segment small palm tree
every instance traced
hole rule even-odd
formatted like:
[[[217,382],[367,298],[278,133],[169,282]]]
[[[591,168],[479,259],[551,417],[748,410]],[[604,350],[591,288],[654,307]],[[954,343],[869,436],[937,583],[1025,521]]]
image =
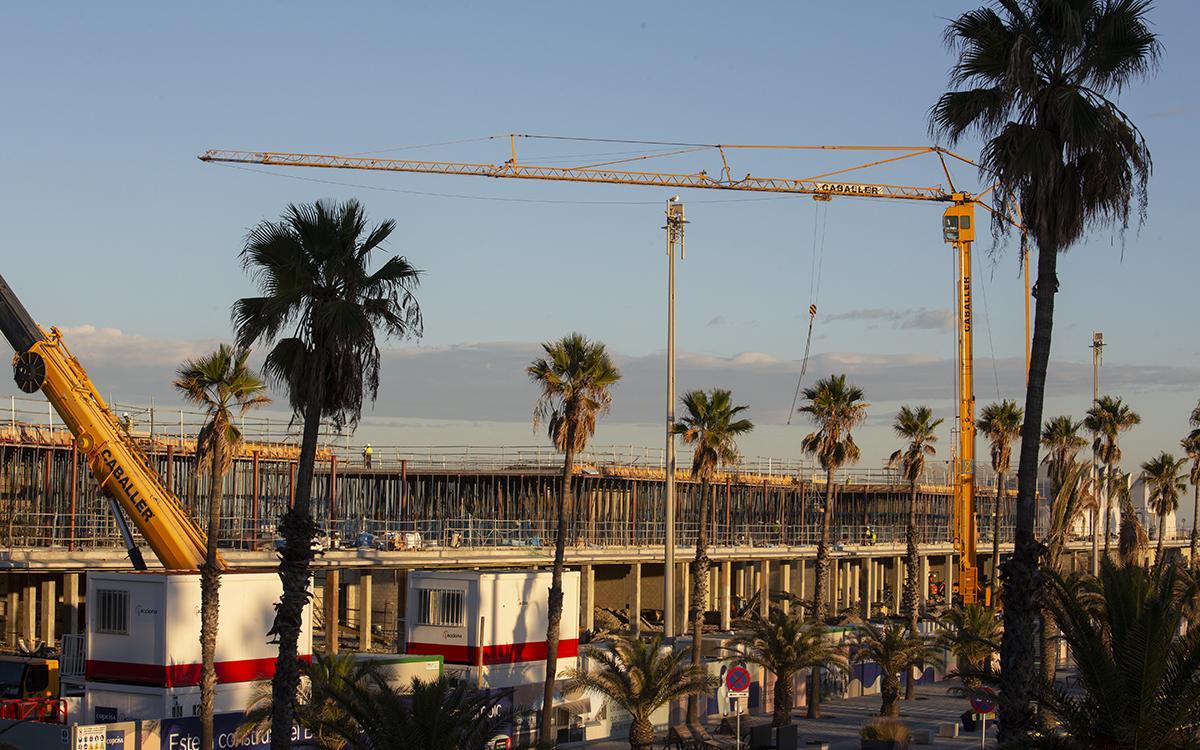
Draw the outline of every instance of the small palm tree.
[[[1178,604],[1195,596],[1195,583],[1180,576],[1175,565],[1160,565],[1147,569],[1134,565],[1118,565],[1104,558],[1098,578],[1049,574],[1047,601],[1071,650],[1082,690],[1068,692],[1047,683],[1040,687],[1040,702],[1057,716],[1062,732],[1029,739],[1025,748],[1194,748],[1200,720],[1200,631],[1180,635],[1185,610]]]
[[[1194,493],[1193,522],[1190,538],[1188,564],[1195,566],[1197,561],[1198,521],[1200,521],[1200,429],[1192,431],[1188,436],[1181,440],[1181,445],[1191,463],[1188,475],[1188,481],[1192,484]]]
[[[566,691],[587,690],[601,694],[629,713],[632,718],[629,739],[631,750],[651,750],[654,732],[651,716],[661,707],[684,696],[716,688],[718,679],[691,665],[690,648],[672,649],[665,646],[660,635],[649,641],[621,636],[606,643],[589,644],[581,649],[581,655],[590,663],[587,670],[573,669],[567,672]]]
[[[1098,458],[1105,466],[1105,470],[1101,489],[1104,500],[1104,556],[1110,553],[1110,525],[1112,501],[1118,487],[1113,481],[1117,476],[1117,467],[1123,455],[1119,443],[1119,435],[1140,423],[1141,419],[1139,415],[1131,410],[1120,398],[1105,395],[1099,398],[1088,412],[1084,422],[1085,428],[1097,435],[1093,448]],[[1129,523],[1123,513],[1122,524]]]
[[[902,624],[891,622],[881,627],[866,621],[858,626],[854,642],[851,649],[853,661],[857,663],[871,662],[877,664],[881,671],[881,703],[880,716],[899,717],[899,674],[919,664],[937,661],[937,651],[928,640],[920,636],[913,637]]]
[[[1143,478],[1149,492],[1147,503],[1149,507],[1158,517],[1158,534],[1155,559],[1157,563],[1162,560],[1165,532],[1166,517],[1178,509],[1180,496],[1187,490],[1186,478],[1181,473],[1187,463],[1187,459],[1177,459],[1171,454],[1164,452],[1142,464]]]
[[[922,406],[913,409],[906,405],[898,412],[893,425],[894,434],[907,442],[906,447],[893,453],[889,460],[889,466],[898,467],[909,484],[910,493],[908,517],[906,527],[906,573],[902,601],[902,611],[909,619],[909,631],[911,636],[916,636],[920,602],[919,591],[919,560],[917,532],[917,513],[919,481],[924,472],[927,457],[935,454],[936,430],[944,423],[942,419],[933,420],[930,407]],[[910,673],[906,686],[906,699],[912,699],[915,691],[915,684]]]
[[[263,367],[270,378],[287,390],[291,408],[304,424],[292,507],[283,513],[278,524],[283,542],[279,568],[283,591],[271,633],[280,643],[273,684],[272,750],[288,750],[300,673],[297,646],[304,608],[308,602],[313,542],[318,530],[312,515],[311,499],[317,446],[322,420],[331,419],[337,428],[358,423],[365,398],[376,398],[381,364],[375,331],[397,338],[421,335],[421,312],[414,295],[421,273],[400,256],[393,256],[371,271],[371,260],[396,227],[390,219],[368,230],[365,212],[356,200],[339,204],[324,202],[289,206],[279,221],[264,221],[249,232],[242,254],[243,265],[257,282],[261,296],[241,298],[232,307],[237,346],[248,349],[258,342],[271,347]]]
[[[1098,504],[1090,465],[1072,460],[1055,483],[1057,488],[1051,502],[1048,526],[1044,542],[1047,549],[1047,569],[1061,573],[1061,559],[1069,538],[1071,529],[1082,514],[1090,510],[1094,519]],[[1056,678],[1057,658],[1051,656],[1057,649],[1057,631],[1052,610],[1043,607],[1042,640],[1042,679],[1049,684]]]
[[[1135,562],[1148,562],[1148,535],[1132,504],[1131,487],[1131,473],[1115,470],[1112,477],[1105,479],[1110,484],[1116,497],[1121,519],[1118,535],[1117,557],[1124,564]]]
[[[248,351],[221,344],[216,351],[181,364],[174,385],[184,398],[206,411],[206,420],[197,437],[195,469],[197,476],[207,469],[209,477],[209,511],[206,559],[200,571],[201,597],[201,750],[212,750],[214,738],[213,727],[214,698],[217,679],[215,668],[215,653],[219,615],[220,561],[218,554],[221,509],[225,476],[244,438],[234,421],[234,413],[241,414],[269,402],[262,379],[247,366]]]
[[[700,500],[698,504],[698,529],[695,554],[691,574],[693,588],[690,607],[693,644],[692,649],[693,666],[699,668],[702,664],[703,602],[707,601],[709,560],[707,556],[710,485],[721,465],[735,464],[740,460],[735,438],[752,430],[754,424],[748,419],[737,417],[749,407],[733,405],[731,391],[717,388],[708,393],[695,389],[684,394],[682,401],[686,414],[672,426],[673,432],[681,436],[685,444],[694,446],[691,476],[700,481]],[[699,696],[691,696],[688,703],[688,721],[693,724],[699,721]]]
[[[991,463],[997,477],[997,484],[992,527],[992,552],[990,562],[989,583],[992,593],[992,605],[997,606],[1000,529],[1001,512],[1006,496],[1006,479],[1011,467],[1012,444],[1020,436],[1025,411],[1010,399],[984,406],[977,423],[977,429],[989,440],[991,451]]]
[[[982,683],[982,677],[992,675],[992,656],[998,652],[1003,631],[1003,625],[995,609],[976,604],[971,604],[946,610],[939,619],[938,644],[953,654],[958,661],[957,673],[967,690],[977,689]]]
[[[1037,512],[1038,442],[1053,332],[1055,296],[1060,285],[1057,257],[1094,229],[1128,224],[1131,212],[1145,216],[1146,188],[1151,170],[1151,153],[1136,124],[1116,106],[1115,97],[1155,69],[1162,49],[1149,21],[1151,3],[1098,0],[1051,2],[1044,0],[1006,0],[969,10],[950,22],[945,35],[957,58],[949,76],[952,89],[941,96],[930,112],[931,130],[953,144],[966,136],[985,139],[980,166],[996,179],[997,222],[1018,213],[1037,252],[1036,306],[1025,399],[1026,414],[1019,465],[1014,554],[1006,566],[1004,667],[1000,695],[1000,734],[1003,741],[1024,736],[1036,723],[1030,696],[1034,674],[1040,548],[1034,534]]]
[[[759,612],[751,620],[746,628],[727,643],[726,650],[769,671],[775,676],[773,695],[773,726],[784,726],[790,723],[794,701],[793,686],[795,675],[804,670],[829,669],[844,671],[848,668],[847,660],[829,639],[825,626],[819,622],[806,621],[796,609],[789,611],[779,607],[772,607],[765,618]]]
[[[802,448],[805,453],[816,457],[826,473],[825,501],[822,511],[822,530],[815,563],[814,597],[812,611],[815,622],[823,623],[827,613],[830,531],[834,493],[834,477],[838,468],[859,461],[860,451],[853,438],[852,430],[864,422],[869,404],[865,402],[862,389],[847,382],[846,375],[840,374],[821,379],[803,392],[806,402],[798,411],[809,415],[817,429],[803,438]],[[818,669],[813,672],[809,696],[807,717],[820,718],[820,682]]]
[[[1077,452],[1087,445],[1087,441],[1078,431],[1084,426],[1082,421],[1076,422],[1072,417],[1064,415],[1051,418],[1044,423],[1041,438],[1041,444],[1048,452],[1042,463],[1046,465],[1051,484],[1051,496],[1057,496],[1066,473],[1074,463]],[[1092,555],[1094,560],[1098,560],[1099,538],[1096,532],[1099,510],[1093,509],[1091,518],[1092,540]]]
[[[562,585],[567,531],[567,513],[572,504],[572,482],[575,454],[583,450],[594,433],[598,416],[608,411],[611,403],[610,387],[622,377],[601,342],[590,341],[580,333],[572,333],[559,340],[542,344],[545,356],[534,360],[527,369],[528,376],[541,390],[534,412],[533,422],[535,430],[543,421],[547,423],[549,437],[556,448],[564,454],[561,489],[557,505],[557,530],[551,588],[549,593],[546,673],[539,731],[539,744],[547,748],[553,744],[553,696],[556,677],[563,597]]]

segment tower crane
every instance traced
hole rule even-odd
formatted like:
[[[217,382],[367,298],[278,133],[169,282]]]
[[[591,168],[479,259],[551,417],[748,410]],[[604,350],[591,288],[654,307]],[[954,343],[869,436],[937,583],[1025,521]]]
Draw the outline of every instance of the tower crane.
[[[973,161],[937,146],[830,146],[670,143],[657,141],[655,145],[681,147],[677,151],[576,167],[551,166],[525,163],[518,159],[517,139],[550,137],[509,134],[510,157],[501,163],[394,159],[365,156],[259,151],[209,150],[197,157],[204,162],[488,177],[492,178],[591,183],[806,195],[822,201],[846,195],[866,199],[918,201],[948,204],[943,214],[943,240],[952,246],[958,271],[956,288],[958,421],[956,461],[953,470],[954,493],[952,535],[959,558],[959,589],[963,603],[975,603],[980,595],[976,555],[977,536],[974,510],[976,429],[973,371],[973,333],[971,251],[976,229],[975,206],[994,211],[983,199],[992,188],[977,194],[955,190],[945,157],[974,165]],[[729,152],[755,150],[840,151],[882,154],[883,158],[802,178],[761,177],[748,174],[734,179],[729,162]],[[939,160],[949,187],[904,185],[844,180],[848,173],[924,155],[935,155]],[[633,161],[714,149],[720,156],[722,168],[716,177],[703,170],[686,173],[635,171],[616,167]],[[631,143],[650,142],[601,139],[563,139]],[[1013,218],[1003,217],[1011,223],[1020,226]]]

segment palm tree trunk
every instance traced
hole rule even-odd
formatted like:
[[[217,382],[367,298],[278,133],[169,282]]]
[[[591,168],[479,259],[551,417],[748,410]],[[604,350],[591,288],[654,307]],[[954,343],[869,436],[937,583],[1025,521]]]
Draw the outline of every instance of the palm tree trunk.
[[[1091,516],[1092,520],[1091,525],[1091,570],[1093,574],[1097,574],[1099,567],[1099,540],[1098,525],[1100,520],[1099,513],[1099,502],[1097,502],[1095,507],[1091,510]]]
[[[695,557],[692,564],[692,595],[689,609],[692,629],[692,667],[697,671],[702,668],[703,660],[702,650],[703,624],[707,591],[707,574],[709,567],[707,552],[707,537],[710,500],[708,479],[702,479],[699,506],[699,527],[697,535]],[[698,723],[700,718],[700,704],[706,697],[704,691],[688,696],[687,721],[691,723]]]
[[[651,750],[654,732],[652,723],[646,718],[638,717],[633,720],[630,730],[629,737],[630,746],[631,750]]]
[[[1159,514],[1158,529],[1158,534],[1155,557],[1155,565],[1161,565],[1163,555],[1165,528],[1165,523],[1166,513]]]
[[[885,671],[881,676],[881,703],[880,716],[889,717],[899,717],[899,679],[897,674],[892,674]],[[911,683],[911,666],[909,671]]]
[[[822,530],[814,568],[814,595],[813,610],[815,623],[823,625],[827,614],[827,597],[829,566],[829,549],[834,491],[834,469],[829,467],[826,471],[826,485],[825,500],[822,516]],[[821,703],[820,687],[821,667],[817,666],[811,670],[807,704],[807,718],[817,719],[821,717],[820,701]]]
[[[1105,475],[1103,483],[1104,503],[1105,512],[1104,521],[1104,557],[1108,558],[1110,554],[1110,536],[1111,514],[1111,478],[1114,464],[1106,463]]]
[[[918,484],[915,478],[910,485],[909,517],[906,529],[906,572],[902,603],[902,609],[908,618],[910,637],[917,637],[920,604],[919,593],[919,559],[916,524],[918,497]],[[913,700],[915,693],[915,682],[911,665],[905,669],[907,676],[905,691],[905,700]]]
[[[539,747],[550,748],[555,744],[555,733],[552,725],[554,689],[557,675],[557,666],[563,603],[562,579],[563,575],[567,529],[567,510],[570,505],[574,456],[575,424],[568,417],[565,455],[562,476],[562,485],[559,497],[555,554],[548,605],[548,616],[546,672],[539,728]]]
[[[211,462],[208,525],[206,543],[206,558],[200,572],[201,600],[201,627],[200,640],[202,653],[200,718],[201,722],[201,739],[200,750],[214,750],[214,701],[217,678],[215,670],[215,652],[219,614],[219,599],[220,573],[217,556],[220,525],[220,515],[224,476],[222,470],[221,453],[224,449],[223,441],[218,434],[213,441],[213,455],[209,456]],[[214,424],[214,432],[223,432],[222,425]]]
[[[777,727],[786,726],[791,723],[791,711],[794,703],[793,688],[793,675],[776,675],[773,691],[773,717],[772,726]]]
[[[1005,475],[1001,472],[997,477],[997,489],[992,528],[992,548],[989,584],[992,592],[991,601],[991,606],[995,607],[998,602],[999,584],[999,543],[1001,509],[1005,492]]]
[[[1000,730],[1000,742],[1023,737],[1035,727],[1032,699],[1035,682],[1035,642],[1038,632],[1038,597],[1041,587],[1040,560],[1043,549],[1034,537],[1037,507],[1037,483],[1039,463],[1040,431],[1044,408],[1045,386],[1053,326],[1054,295],[1057,291],[1057,247],[1039,247],[1036,307],[1018,470],[1018,489],[1015,519],[1015,547],[1013,556],[1004,566],[1003,600],[1005,612],[1005,626],[1001,650]]]
[[[300,680],[300,664],[297,657],[297,646],[304,610],[309,600],[310,564],[313,556],[312,543],[318,531],[311,514],[311,497],[323,397],[323,387],[320,379],[315,379],[304,414],[304,428],[297,470],[294,505],[280,517],[279,530],[283,539],[279,569],[283,591],[271,633],[279,641],[279,654],[272,683],[272,723],[271,750],[290,750],[296,698]]]
[[[1196,560],[1198,536],[1198,520],[1200,520],[1200,483],[1194,486],[1194,498],[1193,523],[1190,540],[1188,566],[1196,566]]]

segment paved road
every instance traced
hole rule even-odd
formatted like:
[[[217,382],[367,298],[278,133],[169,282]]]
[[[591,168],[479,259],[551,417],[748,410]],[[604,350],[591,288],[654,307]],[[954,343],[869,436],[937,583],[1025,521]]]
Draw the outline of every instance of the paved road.
[[[842,700],[830,700],[823,704],[823,719],[811,721],[803,718],[803,710],[798,710],[794,715],[800,731],[800,748],[804,750],[807,742],[822,741],[829,743],[830,750],[858,750],[860,746],[858,731],[861,726],[878,714],[881,697],[874,695]],[[980,732],[966,733],[955,739],[937,737],[937,730],[940,723],[956,722],[968,705],[965,699],[947,695],[946,688],[958,683],[945,682],[918,688],[916,701],[901,701],[901,718],[913,729],[932,729],[932,748],[980,748]],[[586,747],[606,750],[623,750],[628,747],[627,741],[605,741],[600,743],[590,743]],[[743,716],[743,732],[748,725],[769,722],[769,717],[753,716],[748,719]],[[995,747],[995,738],[989,721],[987,747]],[[655,748],[661,747],[664,738],[661,734],[656,737]],[[715,733],[715,722],[709,731]],[[913,744],[914,750],[924,746]]]

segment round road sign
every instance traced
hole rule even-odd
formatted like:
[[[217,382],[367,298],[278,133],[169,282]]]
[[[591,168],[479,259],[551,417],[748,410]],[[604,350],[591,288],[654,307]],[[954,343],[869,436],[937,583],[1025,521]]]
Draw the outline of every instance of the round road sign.
[[[726,686],[731,693],[743,693],[748,692],[751,680],[751,676],[749,672],[745,667],[735,666],[729,669],[726,674]]]
[[[971,704],[972,708],[976,713],[983,714],[988,714],[993,712],[996,707],[996,697],[994,691],[988,688],[983,688],[987,695],[976,696],[971,699]]]

